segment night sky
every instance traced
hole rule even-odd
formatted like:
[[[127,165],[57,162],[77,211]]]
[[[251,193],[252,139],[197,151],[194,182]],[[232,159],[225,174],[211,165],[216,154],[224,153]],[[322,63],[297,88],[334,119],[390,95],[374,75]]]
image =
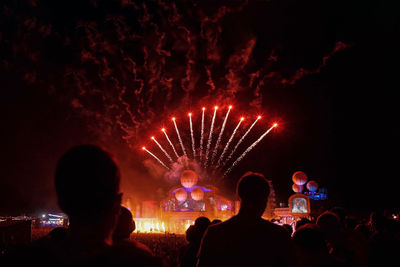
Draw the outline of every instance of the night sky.
[[[400,178],[397,171],[400,129],[398,115],[399,66],[400,54],[398,6],[388,1],[203,1],[73,1],[32,0],[28,1],[4,1],[0,6],[0,33],[1,137],[0,214],[35,213],[58,210],[53,185],[53,175],[57,160],[66,150],[77,144],[92,143],[103,146],[115,155],[121,167],[123,193],[134,199],[158,198],[173,185],[149,169],[149,157],[140,150],[142,144],[155,149],[148,137],[154,134],[161,138],[159,129],[166,124],[171,130],[170,117],[185,118],[187,110],[199,114],[202,106],[233,105],[232,114],[251,116],[262,114],[264,126],[253,132],[253,139],[273,122],[278,121],[280,126],[252,151],[234,170],[225,184],[227,191],[232,191],[236,181],[246,170],[259,171],[272,180],[279,200],[286,201],[291,192],[291,174],[301,169],[312,179],[328,189],[331,205],[342,206],[355,211],[386,207],[398,207],[396,182]]]

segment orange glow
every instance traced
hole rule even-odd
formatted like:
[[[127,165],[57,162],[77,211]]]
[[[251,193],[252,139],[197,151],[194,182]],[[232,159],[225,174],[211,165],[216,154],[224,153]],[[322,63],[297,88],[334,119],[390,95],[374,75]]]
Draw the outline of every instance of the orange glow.
[[[258,116],[257,119],[261,119],[261,116]]]
[[[232,105],[230,105],[229,108],[230,110],[232,107]]]
[[[156,138],[153,136],[150,138],[154,140]]]
[[[172,120],[175,121],[175,117],[172,117]]]
[[[192,116],[192,113],[188,113],[188,116]]]
[[[243,121],[244,119],[244,117],[240,117],[242,118],[239,120]]]
[[[204,112],[206,108],[204,107],[202,109]]]
[[[162,128],[161,131],[164,132],[165,132],[165,128]]]
[[[273,127],[277,127],[278,125],[279,124],[275,123],[274,122]]]
[[[146,150],[146,149],[143,145],[142,150]]]
[[[218,108],[218,106],[213,107],[215,108],[216,111]]]

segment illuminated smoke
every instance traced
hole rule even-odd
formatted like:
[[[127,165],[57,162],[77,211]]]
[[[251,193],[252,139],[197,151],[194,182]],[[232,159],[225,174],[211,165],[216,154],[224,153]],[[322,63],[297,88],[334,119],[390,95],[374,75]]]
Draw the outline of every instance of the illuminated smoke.
[[[151,152],[144,147],[142,147],[142,149],[152,156],[154,158],[163,166],[167,169],[169,170],[170,168],[166,166],[164,162],[162,161],[156,156]]]
[[[152,139],[159,147],[162,151],[167,157],[170,161],[172,163],[173,161],[171,157],[168,153],[155,138],[153,135]]]

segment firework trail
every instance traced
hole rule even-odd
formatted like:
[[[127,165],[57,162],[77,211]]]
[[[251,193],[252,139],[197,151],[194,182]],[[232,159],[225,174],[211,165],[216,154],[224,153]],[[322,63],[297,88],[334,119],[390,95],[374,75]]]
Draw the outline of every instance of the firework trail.
[[[228,168],[224,174],[224,177],[231,171],[233,167],[245,157],[247,153],[248,153],[264,138],[271,130],[277,126],[276,122],[272,127],[271,127],[264,133],[251,145],[237,158],[231,166],[232,167]]]
[[[237,125],[234,130],[231,136],[226,144],[222,153],[217,163],[216,167],[217,169],[220,165],[221,161],[222,161],[224,156],[225,156],[226,152],[229,147],[229,146],[233,139],[237,131],[240,126],[240,125],[244,119],[243,117],[242,117]]]
[[[155,138],[153,135],[151,138],[158,146],[167,157],[170,161],[172,164],[173,162],[173,161],[171,157],[167,152]]]
[[[215,106],[214,109],[214,113],[213,115],[211,124],[210,129],[208,141],[206,150],[205,167],[206,169],[208,161],[208,156],[212,140],[212,136],[213,130],[216,114],[216,112],[218,108],[218,106]]]
[[[203,144],[204,128],[204,119],[205,111],[205,107],[203,107],[202,110],[202,114],[201,129],[200,146],[200,161],[202,161],[203,151]]]
[[[229,114],[232,107],[233,106],[229,106],[229,108],[224,119],[219,135],[215,146],[213,151],[211,161],[211,165],[212,165],[216,156],[218,147],[221,141],[221,140],[224,130]]]
[[[196,156],[195,149],[195,144],[193,130],[192,119],[191,117],[192,113],[187,114],[189,115],[190,129],[191,134],[192,148],[193,154],[193,158],[194,160]]]
[[[179,156],[173,144],[169,138],[164,128],[162,128],[162,130],[165,136],[173,150],[178,160]]]
[[[153,157],[163,166],[167,169],[170,170],[160,159],[151,152],[144,147],[141,148],[148,153]]]
[[[176,131],[179,141],[180,144],[183,152],[186,157],[187,157],[186,151],[183,144],[178,128],[175,120],[175,117],[172,118]]]
[[[239,146],[243,141],[247,135],[248,135],[251,130],[255,125],[260,118],[261,120],[261,116],[258,116],[257,118],[245,133],[238,142],[232,151],[229,155],[227,159],[224,163],[223,166],[227,164],[226,163],[230,160],[232,156]]]

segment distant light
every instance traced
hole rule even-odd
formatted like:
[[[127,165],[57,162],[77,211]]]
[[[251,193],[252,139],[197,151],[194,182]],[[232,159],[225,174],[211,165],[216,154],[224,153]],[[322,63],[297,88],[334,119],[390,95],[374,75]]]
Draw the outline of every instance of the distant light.
[[[202,109],[204,112],[206,108],[204,107]]]
[[[258,116],[257,119],[261,119],[261,116]]]
[[[240,117],[242,118],[239,120],[243,121],[244,119],[244,117]]]
[[[46,216],[46,214],[42,214],[42,218],[45,218]]]
[[[175,121],[175,117],[172,117],[172,120]]]
[[[273,127],[277,127],[278,125],[279,124],[275,123],[274,122]]]
[[[146,150],[146,149],[143,145],[142,150]]]
[[[192,113],[188,113],[189,116],[192,116]]]
[[[165,128],[162,128],[161,131],[165,132]]]
[[[230,105],[229,108],[230,110],[232,107],[232,105]]]
[[[214,109],[217,110],[218,108],[218,106],[215,106]]]
[[[151,136],[151,139],[155,140],[155,137],[153,136]]]

